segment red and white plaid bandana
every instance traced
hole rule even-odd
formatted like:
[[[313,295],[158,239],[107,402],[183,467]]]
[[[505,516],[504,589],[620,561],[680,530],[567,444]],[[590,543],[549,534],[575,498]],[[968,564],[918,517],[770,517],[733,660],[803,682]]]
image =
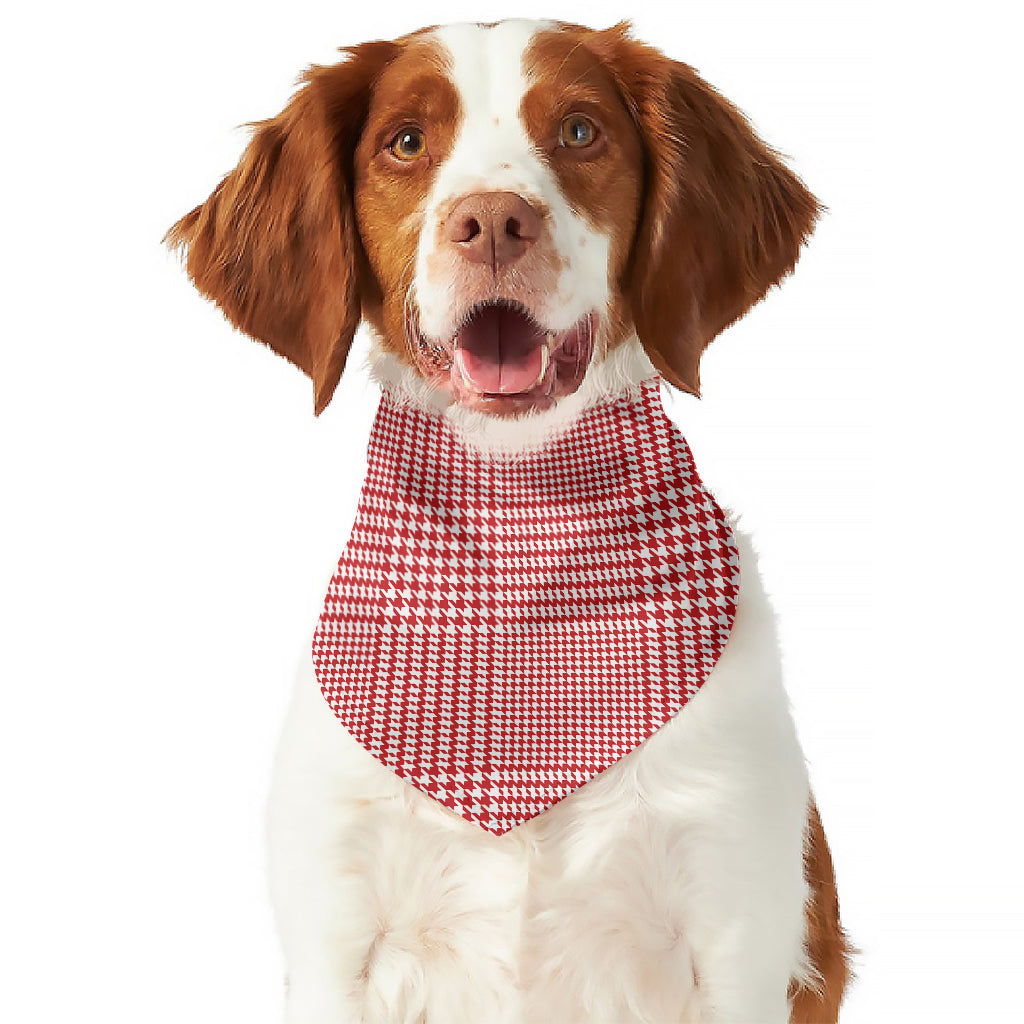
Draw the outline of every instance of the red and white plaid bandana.
[[[731,630],[739,584],[739,559],[726,517],[697,477],[686,441],[662,409],[658,381],[649,381],[636,399],[622,398],[590,410],[564,435],[525,459],[499,461],[472,452],[444,419],[383,396],[369,442],[368,468],[353,529],[329,588],[313,645],[313,659],[324,696],[344,725],[383,763],[422,792],[497,835],[547,809],[633,749],[678,712],[703,683],[722,652]]]

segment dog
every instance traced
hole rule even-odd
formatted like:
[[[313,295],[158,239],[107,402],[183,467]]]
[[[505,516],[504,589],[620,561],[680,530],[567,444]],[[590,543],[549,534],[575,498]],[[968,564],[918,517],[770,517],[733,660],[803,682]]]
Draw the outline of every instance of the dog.
[[[317,415],[330,403],[359,324],[370,328],[370,372],[388,393],[456,431],[466,447],[496,461],[542,450],[584,418],[653,378],[696,395],[703,348],[791,271],[820,211],[813,196],[737,110],[689,67],[634,39],[626,22],[603,31],[560,22],[510,21],[433,28],[348,48],[339,64],[312,67],[281,114],[258,124],[238,165],[203,204],[174,224],[166,241],[183,252],[192,282],[240,329],[297,365],[312,381]],[[290,1024],[364,1022],[688,1022],[806,1024],[836,1021],[849,976],[850,947],[840,922],[832,862],[784,694],[774,622],[748,537],[735,530],[740,585],[730,638],[698,695],[635,749],[519,826],[495,835],[401,779],[352,736],[324,698],[310,657],[304,659],[278,753],[269,811],[272,896],[289,972],[285,1015]],[[501,318],[507,352],[479,342]],[[410,462],[426,458],[407,438]]]

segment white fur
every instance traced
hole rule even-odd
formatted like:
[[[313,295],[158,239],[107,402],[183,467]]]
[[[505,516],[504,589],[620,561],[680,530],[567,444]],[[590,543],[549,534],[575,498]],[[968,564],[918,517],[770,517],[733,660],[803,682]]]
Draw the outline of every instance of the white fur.
[[[805,769],[781,682],[775,627],[748,538],[738,531],[742,580],[733,633],[718,665],[686,708],[633,753],[535,819],[499,838],[466,821],[393,775],[349,735],[320,694],[309,655],[304,659],[277,760],[271,803],[271,873],[275,906],[290,972],[289,1024],[556,1022],[674,1022],[783,1024],[788,1018],[787,989],[791,978],[805,979],[802,850],[809,790]]]
[[[809,793],[805,769],[781,681],[775,626],[748,537],[736,531],[741,557],[741,587],[733,633],[715,670],[685,709],[636,750],[544,813],[499,838],[471,824],[399,779],[350,736],[320,694],[309,653],[305,655],[278,754],[270,805],[270,867],[274,902],[289,969],[289,1024],[607,1024],[616,1023],[784,1024],[788,1019],[787,992],[792,978],[806,982],[803,851]],[[449,164],[438,173],[423,235],[431,239],[439,198],[482,185],[540,195],[557,214],[564,240],[585,230],[598,265],[576,264],[564,279],[551,313],[569,317],[607,302],[607,245],[572,213],[529,145],[516,113],[524,86],[517,58],[537,25],[517,21],[492,28],[457,26],[437,33],[449,50],[468,118]],[[467,411],[373,344],[371,370],[382,385],[455,423],[470,444],[489,452],[527,451],[572,422],[582,410],[651,376],[654,371],[635,338],[608,356],[599,350],[580,390],[545,413],[510,422]],[[443,324],[446,298],[443,282],[429,282],[421,249],[418,290],[428,331]]]
[[[450,74],[459,93],[464,115],[452,151],[440,166],[427,199],[415,273],[414,290],[422,332],[432,337],[450,338],[459,320],[455,278],[431,273],[431,256],[437,235],[439,206],[444,202],[479,190],[514,191],[528,200],[538,200],[549,210],[552,238],[564,262],[552,287],[533,313],[549,331],[566,331],[591,310],[605,310],[609,300],[608,261],[611,240],[607,232],[597,230],[571,208],[560,190],[553,172],[538,154],[519,117],[520,102],[528,84],[522,68],[523,54],[533,34],[550,23],[512,20],[487,28],[467,23],[437,29],[434,36],[450,56]]]

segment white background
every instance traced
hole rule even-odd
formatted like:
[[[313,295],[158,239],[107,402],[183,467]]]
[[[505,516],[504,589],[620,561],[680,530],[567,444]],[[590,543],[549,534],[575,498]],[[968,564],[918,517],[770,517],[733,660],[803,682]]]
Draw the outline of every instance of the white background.
[[[982,3],[891,8],[861,3],[413,3],[183,2],[168,6],[103,2],[7,11],[2,46],[2,300],[0,601],[2,605],[0,1018],[19,1024],[80,1020],[262,1024],[280,1019],[281,967],[265,890],[261,818],[272,753],[294,667],[307,648],[324,589],[353,515],[374,396],[357,353],[328,413],[314,421],[310,383],[289,365],[233,332],[158,244],[166,227],[207,195],[244,146],[242,123],[276,113],[306,63],[332,61],[335,47],[443,21],[544,14],[603,27],[629,15],[639,37],[692,64],[742,107],[830,209],[791,281],[713,346],[704,364],[704,399],[671,403],[706,480],[754,532],[781,623],[790,694],[837,865],[845,920],[862,953],[846,1023],[1024,1020],[1020,800],[1019,508],[1021,352],[1020,80],[1012,77],[1014,32]]]

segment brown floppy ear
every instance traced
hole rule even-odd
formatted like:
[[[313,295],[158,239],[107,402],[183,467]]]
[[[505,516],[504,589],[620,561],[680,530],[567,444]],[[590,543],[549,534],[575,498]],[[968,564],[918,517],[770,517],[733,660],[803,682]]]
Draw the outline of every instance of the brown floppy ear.
[[[266,344],[304,371],[313,380],[316,415],[327,405],[340,378],[361,313],[357,273],[357,235],[352,198],[352,154],[365,120],[373,81],[397,49],[396,43],[374,42],[347,49],[348,59],[338,65],[312,67],[301,77],[302,86],[279,116],[255,124],[253,135],[237,167],[225,177],[206,202],[178,221],[168,232],[164,242],[185,252],[188,274],[200,292],[217,303],[235,327]]]
[[[627,291],[638,336],[656,368],[675,386],[699,394],[699,358],[710,341],[758,301],[792,269],[819,213],[818,203],[796,175],[784,166],[777,153],[759,139],[743,115],[690,68],[628,37],[628,23],[595,34],[594,48],[610,67],[639,127],[646,159],[643,213],[636,238]]]

